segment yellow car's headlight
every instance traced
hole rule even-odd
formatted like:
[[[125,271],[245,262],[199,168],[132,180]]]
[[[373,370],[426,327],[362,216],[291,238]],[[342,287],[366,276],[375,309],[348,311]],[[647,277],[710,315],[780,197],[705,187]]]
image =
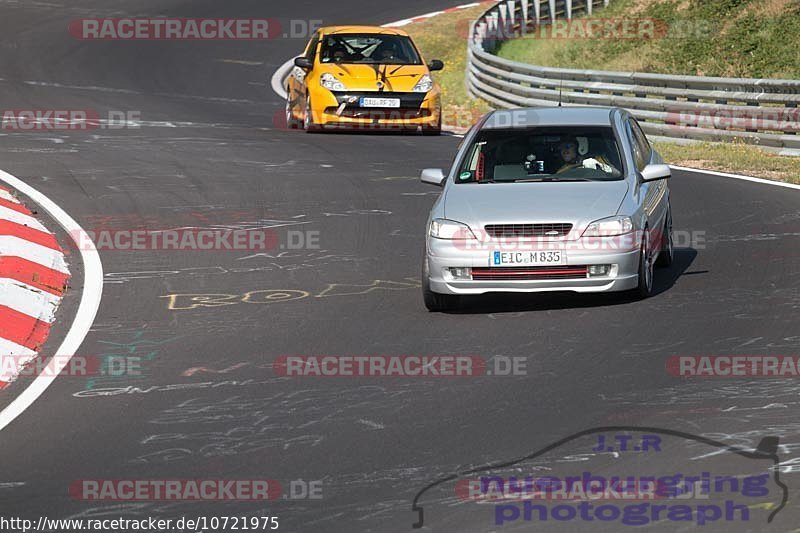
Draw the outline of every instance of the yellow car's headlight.
[[[343,91],[347,90],[345,85],[333,75],[329,73],[325,73],[320,76],[320,85],[323,87],[332,91]]]
[[[433,87],[433,81],[430,75],[424,74],[417,83],[412,90],[414,92],[429,92]]]

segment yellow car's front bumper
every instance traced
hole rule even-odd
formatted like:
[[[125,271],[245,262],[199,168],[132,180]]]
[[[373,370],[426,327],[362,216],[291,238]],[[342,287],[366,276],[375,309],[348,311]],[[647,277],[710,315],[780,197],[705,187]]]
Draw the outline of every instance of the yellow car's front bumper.
[[[314,124],[323,127],[360,128],[375,129],[412,128],[437,129],[441,127],[441,114],[440,91],[437,87],[427,93],[399,93],[352,91],[335,93],[324,89],[315,92],[311,99],[311,108]],[[360,102],[362,97],[383,98],[395,98],[400,100],[400,108],[383,108],[361,107]]]

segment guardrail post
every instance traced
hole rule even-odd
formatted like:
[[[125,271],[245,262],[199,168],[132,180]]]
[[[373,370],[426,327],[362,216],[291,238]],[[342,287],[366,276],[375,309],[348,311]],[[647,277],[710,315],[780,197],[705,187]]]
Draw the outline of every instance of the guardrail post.
[[[487,24],[484,22],[480,22],[476,27],[476,33],[474,39],[475,39],[475,43],[485,50],[484,42],[486,35]]]
[[[533,0],[534,11],[535,17],[535,22],[537,27],[539,26],[541,17],[541,12],[540,1],[542,0]]]
[[[565,3],[566,14],[567,20],[571,20],[572,16],[572,0],[566,0]]]
[[[495,48],[497,40],[499,24],[498,23],[498,13],[493,13],[487,17],[488,25],[487,29],[489,35],[487,40],[488,44],[492,51]]]
[[[510,24],[510,28],[514,27],[516,21],[515,4],[515,0],[507,0],[507,7],[509,16]]]
[[[520,6],[522,19],[520,23],[521,27],[525,29],[522,33],[525,33],[527,29],[528,19],[528,0],[521,0]]]
[[[549,0],[549,19],[551,23],[555,20],[556,15],[555,4],[555,0]]]
[[[504,40],[508,35],[507,27],[509,27],[508,23],[508,19],[507,10],[508,8],[506,4],[501,3],[497,5],[499,9],[498,22],[498,31],[496,35],[496,40],[499,41]]]

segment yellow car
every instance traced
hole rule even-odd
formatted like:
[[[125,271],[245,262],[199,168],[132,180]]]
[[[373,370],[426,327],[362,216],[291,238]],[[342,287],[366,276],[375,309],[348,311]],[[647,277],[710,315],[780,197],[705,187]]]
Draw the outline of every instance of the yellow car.
[[[431,72],[443,69],[444,65],[440,60],[433,60],[426,64],[410,37],[402,30],[368,26],[338,26],[320,28],[310,39],[303,56],[295,58],[294,66],[286,81],[286,118],[288,127],[314,131],[329,127],[353,129],[415,129],[427,134],[438,135],[441,130],[440,86],[432,79]]]

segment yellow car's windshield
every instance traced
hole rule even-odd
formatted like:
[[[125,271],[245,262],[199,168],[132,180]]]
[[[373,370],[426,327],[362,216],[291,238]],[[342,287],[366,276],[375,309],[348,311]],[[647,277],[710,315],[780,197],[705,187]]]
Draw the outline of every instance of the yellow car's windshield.
[[[405,36],[388,34],[335,34],[324,37],[320,53],[321,63],[371,64],[377,64],[418,65],[422,64],[420,57],[411,39]]]

